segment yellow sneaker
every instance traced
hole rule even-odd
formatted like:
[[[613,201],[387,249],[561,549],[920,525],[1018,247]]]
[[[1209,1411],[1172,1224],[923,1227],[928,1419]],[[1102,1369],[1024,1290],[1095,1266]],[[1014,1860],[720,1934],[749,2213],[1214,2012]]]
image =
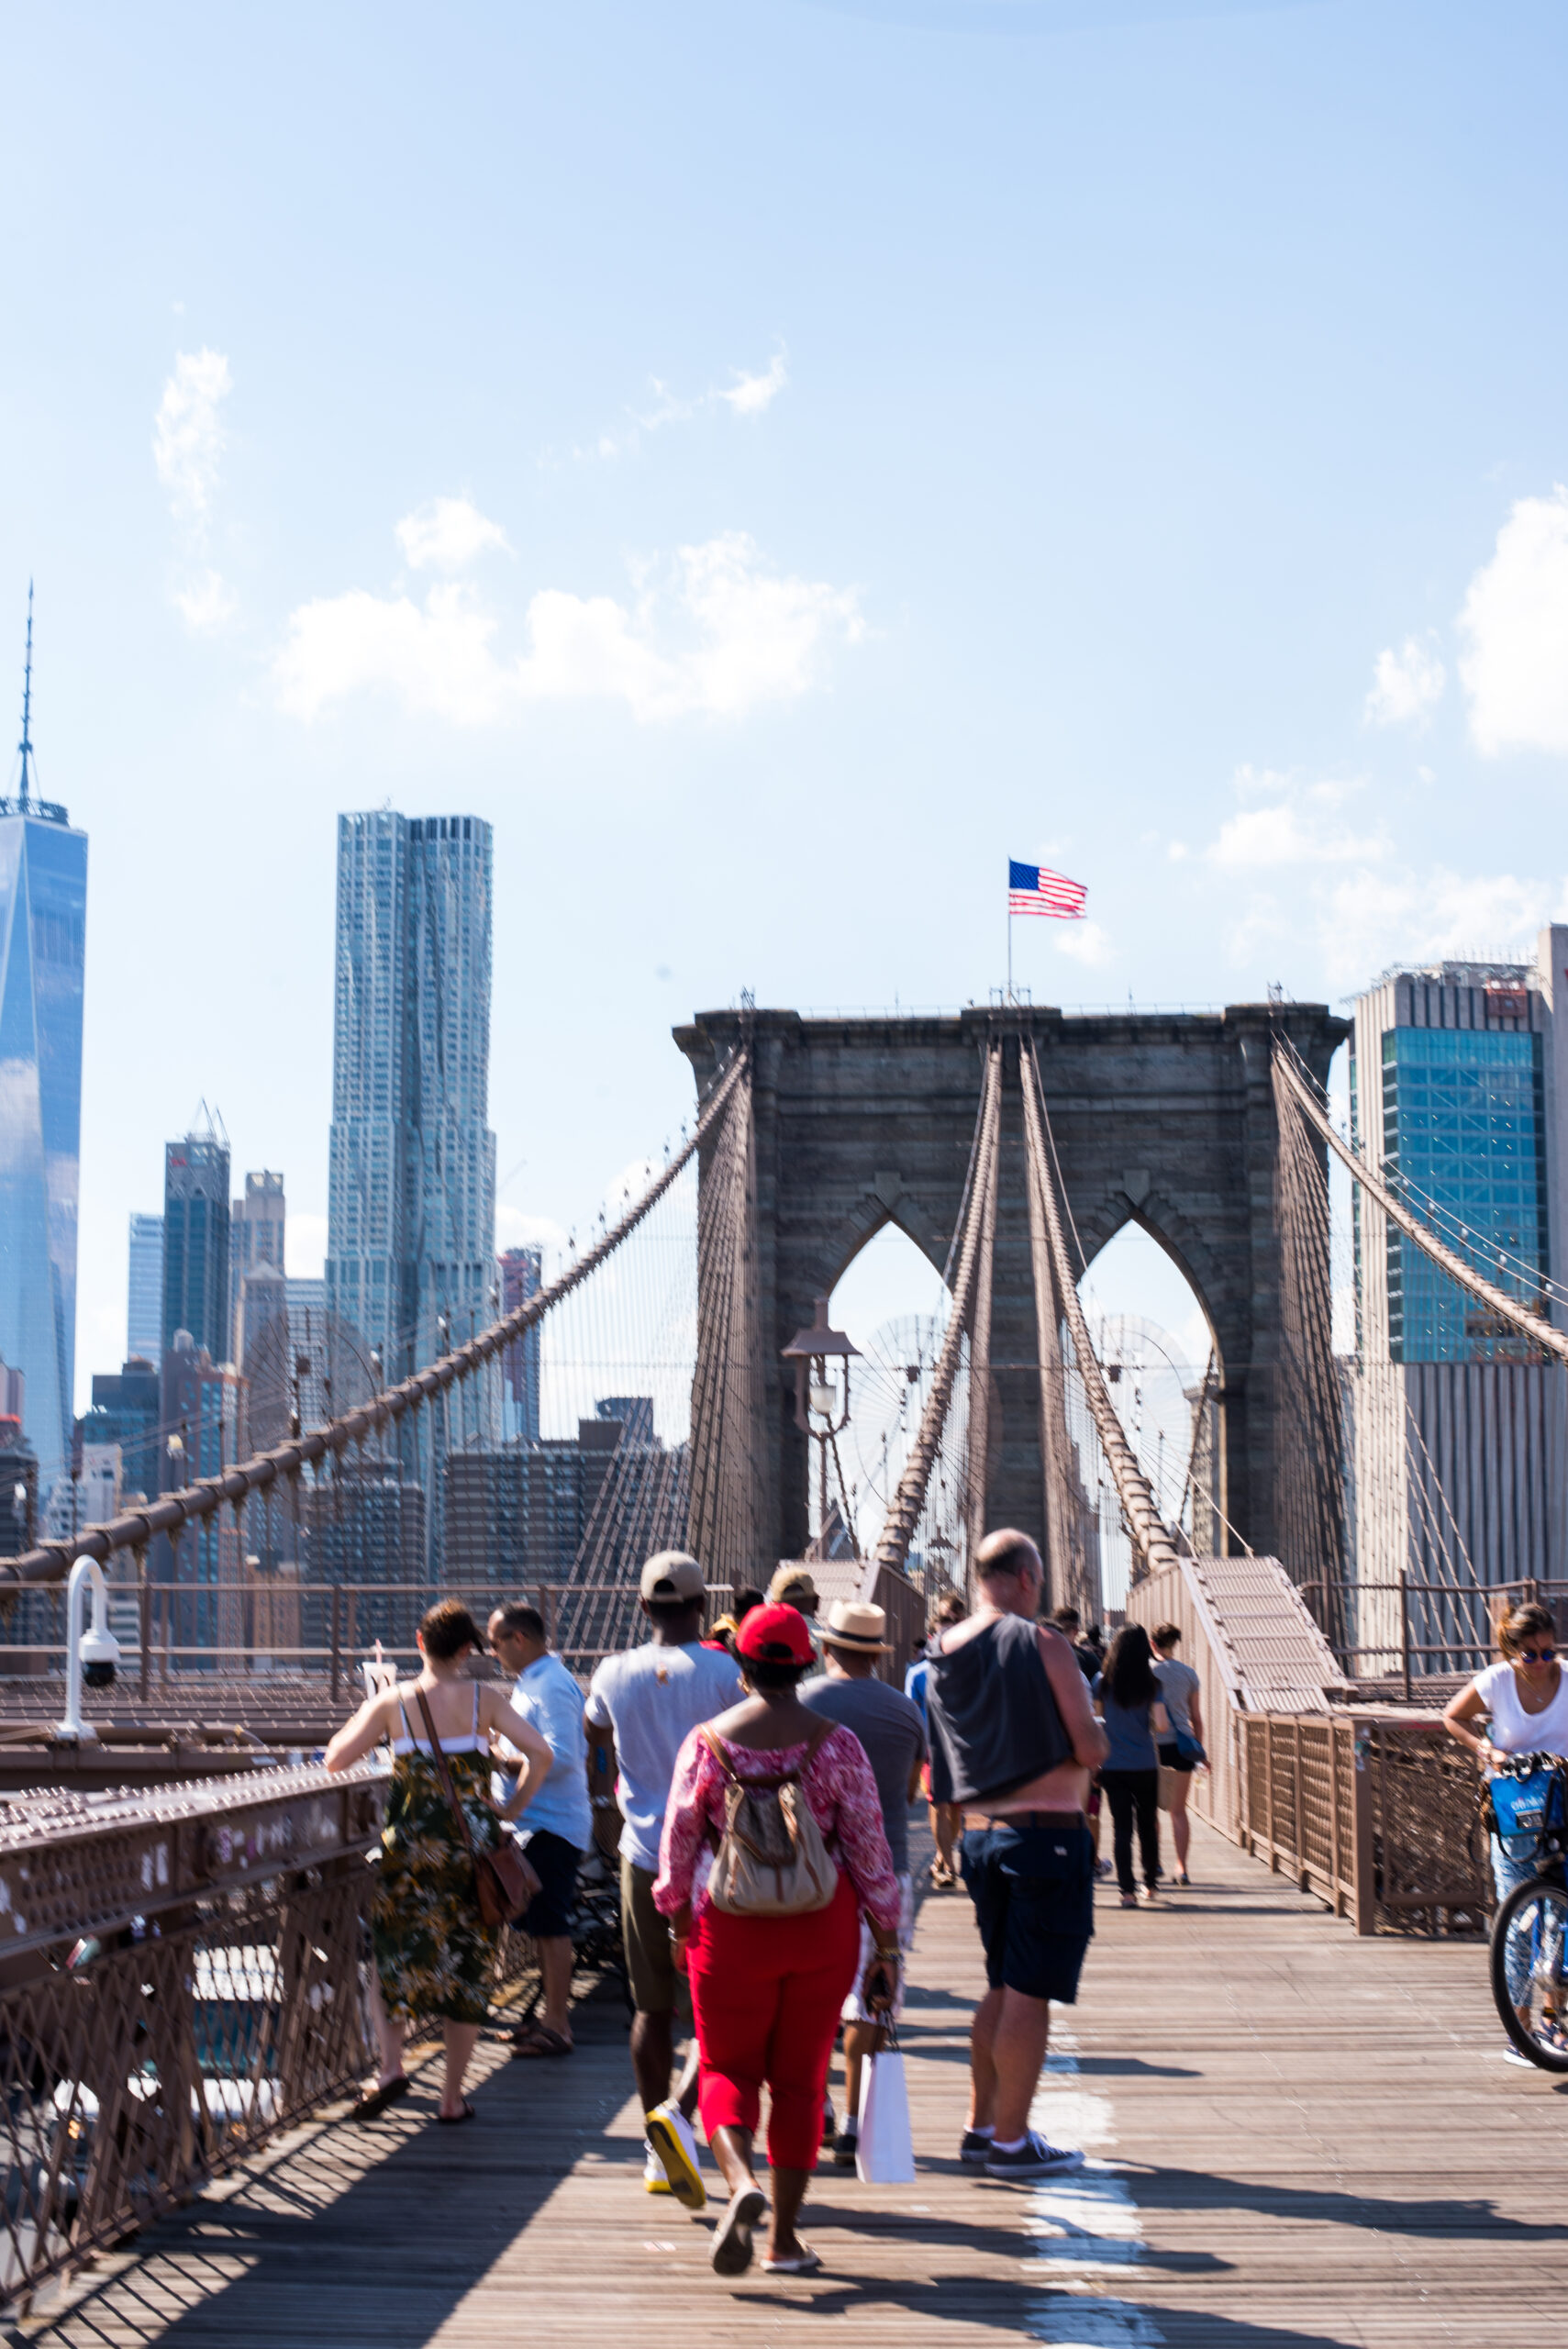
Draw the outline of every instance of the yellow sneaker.
[[[667,2099],[644,2116],[651,2151],[661,2165],[669,2189],[688,2210],[701,2210],[707,2198],[698,2165],[697,2147],[694,2132],[673,2099]]]

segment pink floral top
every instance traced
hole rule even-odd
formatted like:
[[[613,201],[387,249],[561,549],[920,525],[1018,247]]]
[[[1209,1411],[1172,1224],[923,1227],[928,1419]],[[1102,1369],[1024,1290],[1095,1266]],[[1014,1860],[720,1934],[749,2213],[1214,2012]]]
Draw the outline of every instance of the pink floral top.
[[[864,1909],[887,1933],[896,1932],[900,1915],[900,1892],[884,1831],[876,1783],[864,1750],[851,1730],[838,1724],[818,1747],[801,1779],[810,1809]],[[654,1904],[662,1914],[673,1915],[690,1900],[695,1916],[706,1906],[707,1864],[713,1841],[724,1827],[727,1778],[699,1729],[689,1733],[678,1753],[662,1833],[660,1871],[653,1890]],[[806,1741],[783,1749],[756,1750],[722,1741],[732,1768],[740,1779],[773,1779],[797,1764],[806,1751]]]

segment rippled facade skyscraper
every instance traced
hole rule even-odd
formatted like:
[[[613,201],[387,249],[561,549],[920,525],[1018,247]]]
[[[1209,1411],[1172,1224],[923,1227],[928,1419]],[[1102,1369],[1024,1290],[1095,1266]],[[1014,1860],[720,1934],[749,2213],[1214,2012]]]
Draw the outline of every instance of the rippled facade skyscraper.
[[[495,1141],[486,1121],[492,942],[492,829],[482,818],[464,816],[414,818],[385,810],[339,817],[333,1090],[326,1276],[326,1306],[392,1381],[469,1337],[494,1317]],[[420,1414],[417,1471],[433,1502],[428,1513],[434,1565],[442,1514],[434,1501],[449,1435],[490,1436],[496,1413],[493,1381],[448,1414],[443,1408]]]
[[[25,1375],[26,1431],[38,1460],[41,1492],[68,1466],[72,1425],[87,837],[71,825],[64,807],[34,796],[30,774],[30,618],[28,685],[25,698],[20,785],[16,797],[0,798],[0,1357]]]

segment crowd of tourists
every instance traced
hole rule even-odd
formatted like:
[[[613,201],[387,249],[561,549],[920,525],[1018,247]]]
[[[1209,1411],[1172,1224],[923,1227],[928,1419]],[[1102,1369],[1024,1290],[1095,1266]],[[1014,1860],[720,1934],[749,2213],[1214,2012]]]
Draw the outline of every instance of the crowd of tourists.
[[[1081,2153],[1053,2144],[1030,2123],[1055,2002],[1073,2003],[1093,1927],[1101,1798],[1112,1818],[1114,1866],[1123,1906],[1152,1904],[1160,1882],[1159,1808],[1170,1816],[1179,1886],[1187,1883],[1186,1786],[1203,1751],[1198,1675],[1176,1657],[1177,1629],[1123,1625],[1107,1647],[1068,1608],[1041,1621],[1043,1564],[1032,1541],[1004,1531],[978,1549],[973,1609],[951,1596],[934,1609],[924,1652],[895,1686],[884,1611],[859,1599],[823,1603],[809,1567],[788,1564],[710,1623],[704,1569],[684,1551],[652,1556],[640,1573],[641,1639],[597,1665],[584,1697],[528,1604],[498,1606],[483,1633],[464,1606],[443,1600],[423,1619],[417,1678],[373,1693],[327,1750],[333,1770],[389,1744],[394,1770],[371,1913],[379,2072],[357,2110],[369,2120],[408,2092],[403,2042],[415,2019],[439,2018],[447,2044],[439,2122],[456,2126],[474,2116],[464,2079],[496,1982],[503,1929],[514,1922],[538,1945],[538,2008],[512,2036],[518,2061],[572,2055],[573,1922],[580,1872],[595,1842],[589,1740],[613,1753],[622,1949],[631,2000],[630,2059],[644,2120],[643,2185],[699,2210],[707,2198],[697,2124],[728,2193],[709,2254],[719,2275],[763,2269],[798,2277],[821,2265],[798,2226],[818,2158],[875,2175],[863,2137],[902,2009],[916,1908],[909,1821],[924,1799],[931,1831],[930,1888],[969,1893],[987,1981],[972,2022],[970,2102],[958,2155],[989,2177],[1032,2179],[1077,2167]],[[768,2187],[757,2166],[764,2091]],[[844,2072],[838,2111],[830,2076],[840,2040]],[[486,1650],[506,1679],[481,1677]]]

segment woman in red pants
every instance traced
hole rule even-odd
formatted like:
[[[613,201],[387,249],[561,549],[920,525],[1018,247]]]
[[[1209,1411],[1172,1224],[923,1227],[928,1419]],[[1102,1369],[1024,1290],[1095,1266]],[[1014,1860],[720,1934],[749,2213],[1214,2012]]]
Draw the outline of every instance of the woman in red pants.
[[[768,2207],[751,2161],[762,2084],[772,2092],[767,2146],[774,2181],[772,2222],[764,2267],[775,2273],[807,2274],[821,2265],[795,2228],[819,2146],[828,2074],[840,2011],[856,1976],[861,1909],[869,1916],[878,1953],[864,1979],[869,2005],[891,2005],[896,1987],[900,1900],[872,1767],[858,1739],[841,1724],[822,1737],[822,1719],[799,1703],[796,1686],[817,1664],[806,1622],[792,1606],[773,1603],[749,1612],[734,1638],[747,1698],[707,1725],[737,1778],[768,1784],[797,1769],[808,1806],[836,1862],[840,1878],[831,1903],[810,1913],[751,1918],[719,1911],[706,1899],[706,1873],[726,1817],[727,1772],[701,1729],[692,1731],[679,1751],[665,1821],[654,1903],[670,1919],[676,1960],[689,1974],[701,2063],[699,2105],[704,2129],[729,2189],[729,2205],[713,2243],[712,2264],[720,2275],[743,2273],[752,2257],[752,2232]]]

